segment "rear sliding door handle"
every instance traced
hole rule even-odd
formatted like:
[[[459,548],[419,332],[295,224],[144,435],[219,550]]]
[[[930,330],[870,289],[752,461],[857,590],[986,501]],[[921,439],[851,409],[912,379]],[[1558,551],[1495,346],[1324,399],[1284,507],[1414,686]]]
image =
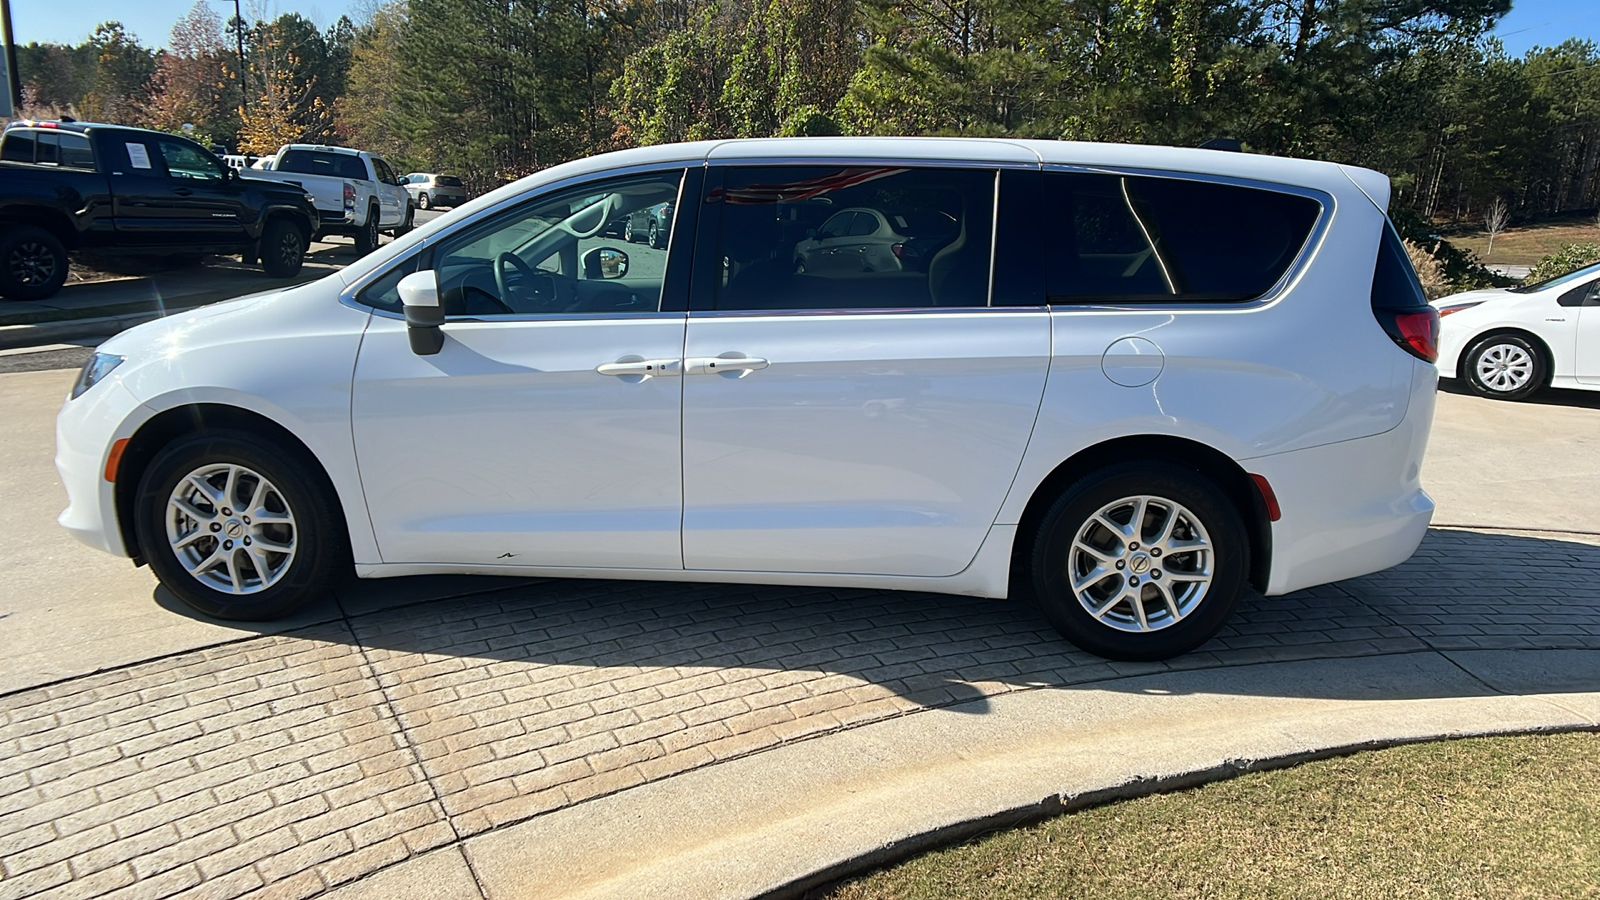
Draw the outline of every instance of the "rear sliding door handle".
[[[685,374],[711,374],[721,372],[737,372],[742,374],[768,367],[769,363],[766,359],[753,357],[706,357],[702,358],[689,358],[684,361]]]
[[[596,367],[596,372],[603,375],[618,377],[634,376],[638,377],[663,376],[673,376],[679,374],[680,362],[676,359],[651,359],[625,358],[616,362],[602,364]]]

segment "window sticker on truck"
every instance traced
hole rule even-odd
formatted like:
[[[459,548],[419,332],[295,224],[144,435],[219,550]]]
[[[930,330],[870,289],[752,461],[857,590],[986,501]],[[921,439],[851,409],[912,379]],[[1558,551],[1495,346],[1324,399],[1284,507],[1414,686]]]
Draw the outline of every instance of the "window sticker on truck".
[[[126,142],[125,146],[128,152],[131,164],[134,168],[143,169],[152,169],[152,164],[146,147],[143,143],[131,142]]]

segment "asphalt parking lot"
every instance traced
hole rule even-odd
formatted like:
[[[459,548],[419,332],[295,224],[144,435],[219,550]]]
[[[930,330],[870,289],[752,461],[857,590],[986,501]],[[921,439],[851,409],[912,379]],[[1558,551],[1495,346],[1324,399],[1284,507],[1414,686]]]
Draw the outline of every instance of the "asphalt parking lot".
[[[209,621],[179,606],[142,570],[75,544],[53,522],[65,500],[52,466],[53,417],[75,373],[46,368],[0,374],[0,499],[0,654],[0,896],[154,896],[527,897],[752,897],[787,889],[1043,803],[1154,785],[1336,747],[1488,731],[1597,726],[1600,705],[1600,395],[1549,391],[1534,404],[1506,404],[1443,391],[1423,477],[1439,504],[1435,528],[1413,560],[1390,571],[1277,598],[1251,598],[1215,641],[1168,664],[1112,664],[1074,650],[1022,604],[891,591],[452,577],[355,582],[291,621],[255,628]]]

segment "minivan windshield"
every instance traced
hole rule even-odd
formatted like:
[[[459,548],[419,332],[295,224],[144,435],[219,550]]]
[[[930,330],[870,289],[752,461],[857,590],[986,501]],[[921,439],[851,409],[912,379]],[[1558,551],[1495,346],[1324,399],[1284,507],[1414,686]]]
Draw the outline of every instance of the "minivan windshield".
[[[1510,291],[1518,293],[1528,293],[1563,286],[1569,283],[1600,272],[1600,262],[1598,262],[1559,276],[1530,284],[1526,284],[1510,288]]]

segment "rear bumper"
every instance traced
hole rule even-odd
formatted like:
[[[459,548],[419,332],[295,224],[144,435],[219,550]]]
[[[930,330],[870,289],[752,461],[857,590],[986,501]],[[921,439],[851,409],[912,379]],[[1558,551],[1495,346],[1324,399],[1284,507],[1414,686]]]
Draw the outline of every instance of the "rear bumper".
[[[1396,428],[1379,435],[1244,461],[1247,471],[1267,477],[1279,501],[1283,516],[1272,527],[1273,553],[1267,594],[1276,595],[1374,572],[1402,563],[1412,555],[1426,534],[1435,505],[1420,485],[1420,470],[1433,417],[1437,376],[1433,367],[1419,363],[1414,372],[1412,394],[1405,418]]]

